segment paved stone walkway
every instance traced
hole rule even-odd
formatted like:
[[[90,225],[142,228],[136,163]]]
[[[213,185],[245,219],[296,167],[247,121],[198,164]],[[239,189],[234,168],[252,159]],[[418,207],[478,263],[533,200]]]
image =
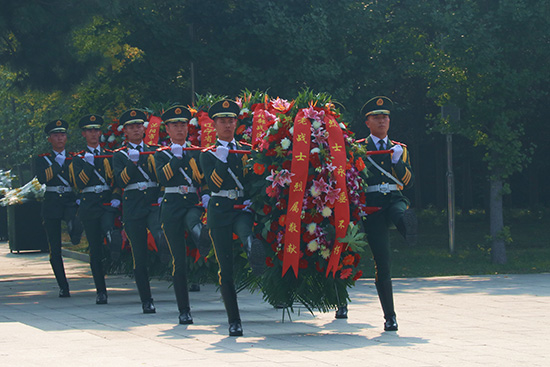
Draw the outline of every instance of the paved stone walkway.
[[[46,254],[38,253],[11,254],[5,242],[0,244],[0,366],[183,366],[401,366],[550,366],[550,274],[522,275],[464,276],[429,278],[395,279],[394,283],[399,332],[383,332],[381,311],[372,279],[360,280],[351,292],[350,317],[346,320],[336,320],[333,313],[311,315],[305,310],[292,314],[292,322],[282,320],[282,313],[262,301],[261,294],[239,293],[239,301],[245,337],[228,337],[226,316],[220,296],[214,285],[204,285],[199,293],[190,293],[195,325],[176,325],[178,314],[170,282],[153,280],[152,285],[157,314],[143,315],[133,280],[123,276],[108,276],[109,305],[96,305],[92,279],[87,263],[65,257],[72,298],[58,299],[58,291]]]

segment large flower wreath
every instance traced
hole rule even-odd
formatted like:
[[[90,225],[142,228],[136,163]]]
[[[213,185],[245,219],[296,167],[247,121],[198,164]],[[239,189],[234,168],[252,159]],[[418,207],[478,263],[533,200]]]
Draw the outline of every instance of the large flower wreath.
[[[301,94],[293,104],[279,98],[270,101],[268,110],[273,117],[268,119],[267,128],[250,163],[250,169],[255,173],[251,188],[253,207],[256,214],[255,233],[268,244],[267,268],[260,281],[265,300],[275,306],[291,307],[295,304],[302,304],[312,312],[316,309],[322,312],[346,303],[349,299],[347,291],[363,273],[357,269],[360,258],[359,252],[366,243],[358,225],[365,200],[359,171],[365,169],[361,159],[354,159],[352,148],[353,136],[342,121],[329,96],[312,94],[306,91]],[[287,220],[296,202],[292,185],[294,176],[301,173],[293,169],[293,160],[297,155],[296,141],[304,138],[303,132],[295,137],[297,126],[304,118],[309,121],[307,150],[305,155],[309,155],[305,184],[300,195],[301,205],[299,228]],[[329,146],[329,127],[340,130],[345,146],[340,155],[340,160],[344,159],[345,169],[335,167],[336,148]],[[347,194],[348,228],[338,230],[338,226],[344,223],[340,218],[346,217],[341,208],[337,214],[336,207]],[[298,269],[289,269],[284,257],[292,251],[297,259]],[[292,233],[299,233],[299,245],[294,250],[285,238]],[[338,178],[338,174],[345,177],[344,186]],[[334,250],[339,242],[341,247]]]

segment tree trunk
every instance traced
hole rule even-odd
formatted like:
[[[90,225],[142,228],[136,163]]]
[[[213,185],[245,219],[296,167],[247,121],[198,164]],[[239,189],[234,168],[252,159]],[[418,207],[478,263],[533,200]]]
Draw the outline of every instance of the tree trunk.
[[[501,237],[504,226],[503,215],[503,179],[491,179],[490,184],[490,234],[492,238],[492,262],[496,264],[504,264],[507,262],[505,242],[503,238]]]

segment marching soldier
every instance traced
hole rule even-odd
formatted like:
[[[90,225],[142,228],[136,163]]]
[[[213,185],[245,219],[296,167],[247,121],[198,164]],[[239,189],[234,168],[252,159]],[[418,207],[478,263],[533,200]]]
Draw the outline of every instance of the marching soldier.
[[[60,119],[48,123],[45,127],[45,132],[48,136],[47,140],[51,145],[53,151],[41,155],[37,158],[35,164],[37,177],[40,183],[46,184],[46,190],[42,207],[43,224],[48,238],[51,265],[59,288],[59,297],[70,297],[69,287],[65,272],[61,251],[61,219],[69,223],[74,221],[77,211],[76,196],[70,184],[69,169],[70,160],[67,160],[67,153],[65,149],[68,125],[66,121]]]
[[[389,98],[381,96],[370,99],[363,107],[361,113],[366,119],[366,124],[371,133],[365,142],[368,151],[383,150],[391,150],[391,154],[383,154],[363,157],[367,165],[369,174],[367,178],[366,199],[367,205],[381,207],[381,210],[367,216],[363,221],[369,245],[372,251],[376,268],[375,284],[385,318],[384,329],[388,331],[394,331],[398,329],[394,307],[390,265],[389,225],[393,223],[409,244],[414,244],[416,240],[416,217],[413,211],[408,209],[410,202],[402,193],[403,188],[410,188],[413,184],[414,178],[406,145],[389,140],[388,135],[390,124],[390,113],[393,103]],[[336,317],[347,318],[347,307],[338,309]]]
[[[82,130],[82,136],[86,139],[87,147],[74,158],[70,167],[72,180],[81,193],[78,213],[83,223],[85,232],[89,243],[90,265],[96,289],[96,304],[107,304],[107,295],[104,270],[102,266],[104,237],[108,238],[112,248],[119,251],[122,244],[122,238],[119,230],[114,228],[114,221],[120,206],[121,192],[120,188],[114,188],[114,178],[111,158],[98,158],[97,156],[113,153],[104,149],[98,144],[101,136],[101,127],[105,121],[101,116],[92,114],[82,117],[79,122],[79,126]]]
[[[161,244],[162,230],[160,226],[158,201],[161,195],[156,178],[155,163],[152,154],[140,154],[140,152],[147,152],[154,151],[159,147],[146,145],[143,140],[145,130],[144,123],[147,116],[143,111],[133,109],[125,112],[118,121],[123,127],[127,140],[127,145],[115,151],[113,162],[116,184],[123,189],[123,224],[132,249],[134,274],[136,283],[142,304],[143,313],[155,313],[156,311],[151,293],[147,263],[147,228],[152,234],[160,250]]]
[[[221,100],[212,105],[209,111],[209,117],[213,119],[218,138],[215,148],[201,152],[200,160],[211,194],[211,198],[208,205],[207,225],[209,229],[218,263],[220,268],[219,273],[220,288],[228,317],[230,336],[243,336],[243,331],[238,306],[233,274],[233,255],[232,234],[236,233],[243,243],[253,272],[259,275],[265,265],[265,256],[262,243],[253,234],[253,214],[247,210],[235,209],[235,205],[246,206],[250,203],[244,188],[246,181],[247,170],[244,165],[248,159],[248,155],[239,155],[228,152],[232,149],[242,150],[247,148],[234,140],[234,135],[240,109],[236,102],[229,100]]]
[[[165,188],[160,210],[162,227],[172,255],[173,265],[173,287],[175,292],[179,313],[179,324],[192,324],[193,320],[190,311],[189,295],[187,287],[186,260],[186,246],[185,231],[187,230],[196,247],[199,247],[201,234],[204,226],[200,221],[205,209],[199,205],[204,176],[199,168],[199,151],[184,151],[183,148],[191,145],[186,141],[188,133],[188,124],[192,114],[185,106],[175,106],[168,110],[161,116],[171,140],[171,146],[158,149],[154,156],[159,182]],[[203,192],[202,203],[208,202],[209,196]],[[207,253],[201,253],[204,257]],[[201,251],[206,252],[207,248]]]

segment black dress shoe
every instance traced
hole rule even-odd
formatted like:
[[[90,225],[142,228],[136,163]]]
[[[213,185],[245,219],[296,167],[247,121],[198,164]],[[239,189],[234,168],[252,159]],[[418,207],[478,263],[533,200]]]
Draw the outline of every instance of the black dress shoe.
[[[388,318],[387,318],[384,324],[384,330],[387,331],[397,331],[398,329],[398,325],[396,320],[396,316],[392,316]]]
[[[196,283],[194,283],[190,285],[189,290],[191,292],[199,292],[200,290],[200,285]]]
[[[142,302],[142,307],[144,315],[145,314],[156,313],[156,310],[152,299],[149,300],[144,302]]]
[[[179,324],[193,324],[193,321],[190,311],[184,311],[179,313]]]
[[[348,312],[347,305],[339,306],[335,314],[335,318],[338,319],[347,319],[348,317]]]
[[[239,321],[235,321],[230,323],[229,328],[229,336],[241,336],[243,335],[243,331],[240,319]]]
[[[68,288],[60,288],[59,293],[59,297],[63,298],[67,298],[70,297],[70,293]]]
[[[108,299],[107,294],[106,292],[98,292],[96,296],[96,304],[106,304],[108,303]]]

